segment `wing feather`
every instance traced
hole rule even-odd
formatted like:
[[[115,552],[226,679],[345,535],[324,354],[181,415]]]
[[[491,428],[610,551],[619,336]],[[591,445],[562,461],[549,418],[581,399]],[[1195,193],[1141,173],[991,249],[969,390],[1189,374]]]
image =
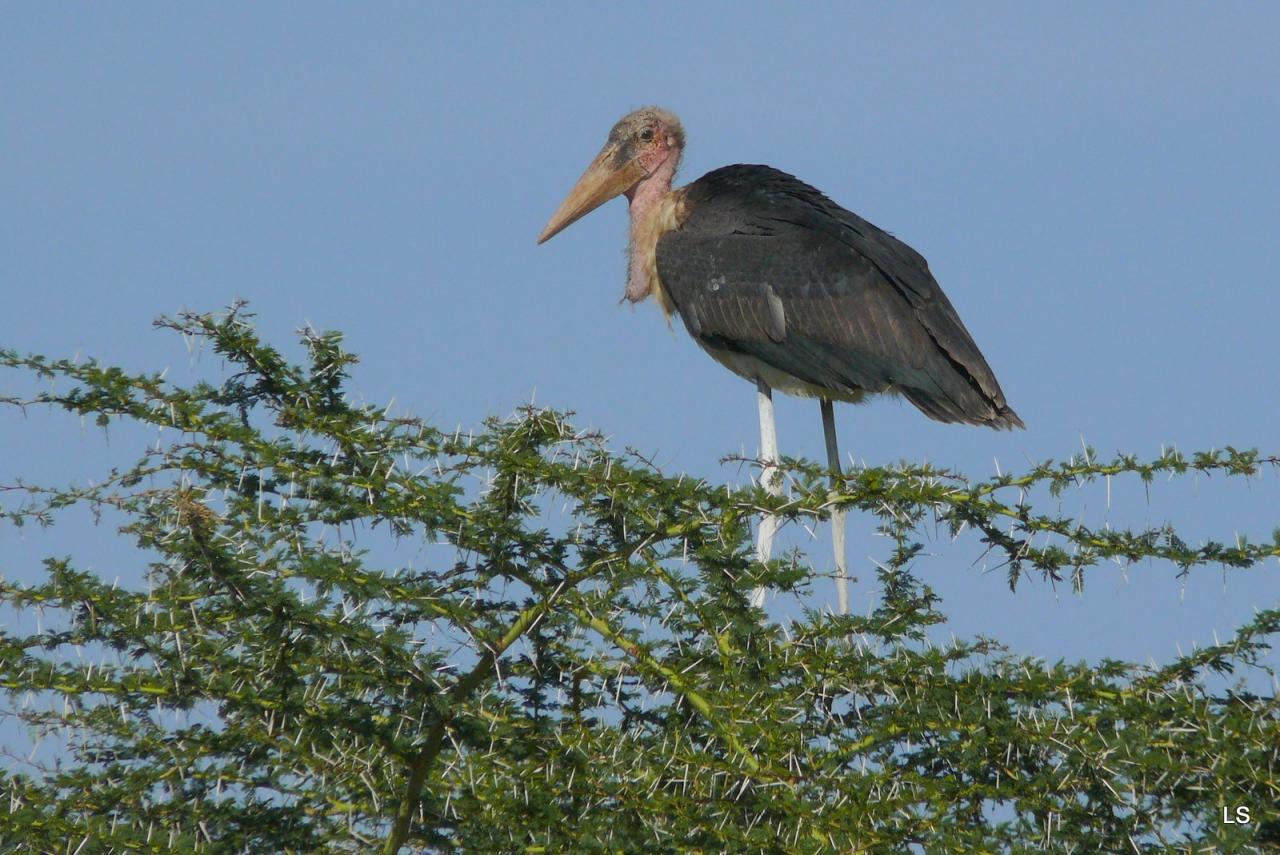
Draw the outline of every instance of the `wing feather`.
[[[886,391],[899,391],[931,418],[1003,427],[1022,426],[1008,405],[991,370],[920,254],[790,175],[768,167],[738,165],[713,171],[686,188],[686,217],[679,228],[661,236],[657,246],[658,275],[692,335],[711,351],[742,353],[836,397]],[[779,337],[778,308],[786,321]]]

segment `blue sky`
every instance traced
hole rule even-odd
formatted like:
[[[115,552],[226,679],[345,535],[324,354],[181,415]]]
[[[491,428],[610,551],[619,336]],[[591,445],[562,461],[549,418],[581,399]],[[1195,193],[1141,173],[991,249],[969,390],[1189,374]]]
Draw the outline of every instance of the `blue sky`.
[[[677,111],[689,135],[683,180],[730,162],[764,162],[794,173],[923,252],[1029,428],[1013,434],[931,423],[903,401],[839,410],[842,449],[869,464],[926,459],[980,477],[1095,446],[1103,454],[1250,445],[1276,452],[1280,353],[1280,6],[1261,4],[884,5],[676,4],[286,4],[8,5],[0,22],[0,344],[55,356],[89,355],[133,369],[209,375],[172,336],[150,330],[155,315],[250,300],[266,334],[283,344],[301,324],[343,329],[362,362],[352,381],[357,395],[454,426],[509,412],[535,395],[675,471],[735,482],[746,475],[720,458],[757,449],[754,392],[707,358],[651,305],[623,308],[625,207],[615,201],[539,248],[534,238],[620,114],[649,102]],[[1166,659],[1280,600],[1278,565],[1243,575],[1205,569],[1180,582],[1166,566],[1097,569],[1084,596],[1036,583],[1010,595],[1001,572],[984,573],[976,541],[940,538],[920,570],[943,595],[957,635],[986,634],[1046,657]],[[1196,538],[1268,537],[1280,520],[1280,489],[1273,473],[1246,485],[1203,479],[1143,487],[1127,482],[1069,497],[1064,508],[1097,524],[1177,523]],[[0,416],[0,483],[23,475],[82,479],[131,458],[138,445],[42,414]],[[0,530],[0,573],[29,576],[34,556],[105,548],[110,531],[49,536]],[[782,451],[818,459],[823,444],[816,402],[778,400]],[[851,520],[849,559],[861,576],[884,548]],[[829,561],[826,534],[819,530],[814,560]]]

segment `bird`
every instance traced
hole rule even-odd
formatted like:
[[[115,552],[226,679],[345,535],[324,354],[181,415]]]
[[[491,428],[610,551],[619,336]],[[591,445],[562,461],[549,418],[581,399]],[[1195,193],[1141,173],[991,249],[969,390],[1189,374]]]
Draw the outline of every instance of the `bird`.
[[[770,493],[781,494],[772,391],[820,400],[829,470],[833,479],[841,476],[833,403],[859,403],[879,394],[901,395],[932,420],[1004,429],[1026,427],[1008,403],[994,374],[922,256],[903,241],[832,201],[828,196],[790,174],[766,165],[736,164],[716,169],[680,188],[672,187],[687,142],[683,126],[673,112],[653,105],[632,111],[614,124],[605,143],[538,236],[539,245],[616,196],[628,199],[630,223],[629,260],[624,299],[634,304],[652,297],[668,320],[677,315],[694,341],[717,362],[756,386],[761,430],[761,481]],[[849,613],[842,512],[832,512],[839,613]],[[757,533],[757,557],[768,561],[777,518],[766,514]],[[750,601],[762,607],[766,592],[757,587]]]

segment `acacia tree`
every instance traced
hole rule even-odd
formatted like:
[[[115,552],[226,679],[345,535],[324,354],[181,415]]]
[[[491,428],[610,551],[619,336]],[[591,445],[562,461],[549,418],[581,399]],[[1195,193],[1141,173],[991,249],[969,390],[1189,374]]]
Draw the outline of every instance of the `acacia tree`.
[[[7,395],[3,405],[164,428],[136,461],[85,487],[16,482],[3,486],[3,526],[53,525],[75,508],[89,508],[137,547],[135,582],[119,584],[63,555],[0,581],[0,683],[5,721],[63,741],[53,760],[7,754],[0,764],[0,850],[63,852],[698,852],[1259,851],[1280,841],[1280,706],[1221,676],[1268,669],[1280,608],[1262,609],[1229,640],[1164,665],[1041,663],[984,638],[935,645],[928,631],[945,620],[940,601],[914,570],[925,527],[949,526],[959,562],[986,548],[1007,563],[1011,584],[1028,572],[1081,584],[1097,562],[1160,560],[1187,571],[1206,565],[1251,569],[1280,555],[1280,542],[1188,545],[1173,530],[1094,530],[1028,504],[1035,487],[1060,492],[1098,478],[1212,473],[1243,478],[1278,463],[1253,451],[1072,460],[978,482],[924,465],[855,469],[830,488],[822,468],[787,460],[788,496],[669,475],[572,427],[563,414],[530,408],[467,436],[347,401],[343,387],[354,361],[335,334],[302,333],[308,360],[295,365],[259,338],[242,306],[218,316],[186,315],[157,323],[209,345],[231,369],[215,380],[182,387],[155,375],[0,351],[11,378],[57,380],[32,395]],[[779,621],[750,606],[751,589],[762,584],[812,603],[813,571],[797,551],[765,565],[754,562],[749,526],[765,508],[795,522],[825,518],[834,504],[874,517],[885,540],[878,601],[866,617],[837,617],[818,607]],[[1222,824],[1222,806],[1254,805],[1253,823]],[[14,630],[36,608],[40,626]]]

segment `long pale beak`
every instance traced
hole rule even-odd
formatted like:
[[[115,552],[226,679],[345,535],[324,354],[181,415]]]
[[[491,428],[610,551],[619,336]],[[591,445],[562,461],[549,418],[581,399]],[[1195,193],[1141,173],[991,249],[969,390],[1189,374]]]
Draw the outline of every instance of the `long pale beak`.
[[[568,226],[604,203],[625,192],[647,174],[638,160],[632,160],[619,168],[615,164],[618,147],[610,143],[603,149],[577,182],[556,212],[550,219],[538,239],[540,245]]]

